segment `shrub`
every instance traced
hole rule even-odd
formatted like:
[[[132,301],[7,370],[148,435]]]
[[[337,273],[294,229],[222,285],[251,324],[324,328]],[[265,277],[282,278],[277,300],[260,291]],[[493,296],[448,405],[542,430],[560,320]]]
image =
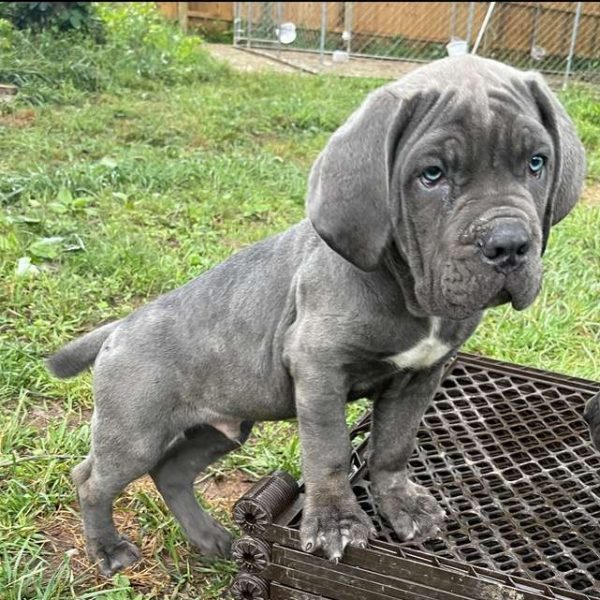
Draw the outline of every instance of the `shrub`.
[[[158,13],[154,3],[98,3],[94,8],[104,31],[101,41],[81,31],[73,30],[61,32],[51,29],[34,32],[30,30],[14,30],[10,44],[0,44],[0,82],[16,84],[19,88],[19,102],[39,104],[49,102],[67,103],[80,101],[85,93],[107,91],[124,94],[129,89],[156,89],[161,86],[206,81],[227,73],[226,67],[215,61],[202,47],[202,40],[198,37],[184,35],[175,24],[166,21]]]
[[[98,33],[100,24],[91,2],[2,2],[0,6],[0,16],[12,22],[16,28],[38,31],[49,28],[53,28],[59,31],[77,30]]]
[[[0,50],[8,50],[12,45],[14,34],[12,23],[6,19],[0,17]]]

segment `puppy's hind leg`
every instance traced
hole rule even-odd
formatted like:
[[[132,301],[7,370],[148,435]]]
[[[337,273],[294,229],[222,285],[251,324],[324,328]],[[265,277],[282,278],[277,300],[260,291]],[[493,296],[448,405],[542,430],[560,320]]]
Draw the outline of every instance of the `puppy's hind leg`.
[[[217,459],[240,446],[248,437],[252,424],[247,422],[242,424],[242,429],[239,439],[232,440],[216,429],[208,425],[202,425],[186,433],[186,438],[169,450],[150,473],[165,502],[173,513],[191,542],[205,555],[229,557],[232,535],[201,508],[195,496],[193,487],[194,481],[198,474]]]
[[[100,421],[102,428],[95,427],[92,443],[92,450],[86,459],[73,469],[72,477],[76,486],[84,527],[88,553],[91,560],[98,561],[100,573],[107,578],[139,561],[141,555],[136,546],[118,533],[112,517],[114,499],[128,484],[148,472],[163,451],[159,443],[150,432],[142,432],[125,427],[122,422],[119,436],[113,433],[119,430],[113,424]]]

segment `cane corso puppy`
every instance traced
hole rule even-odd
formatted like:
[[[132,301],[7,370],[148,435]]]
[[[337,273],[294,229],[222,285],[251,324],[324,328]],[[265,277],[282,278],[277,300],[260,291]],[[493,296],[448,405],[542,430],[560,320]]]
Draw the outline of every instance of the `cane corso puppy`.
[[[107,576],[135,562],[140,556],[136,547],[117,532],[112,519],[112,500],[132,481],[148,473],[191,541],[206,555],[228,555],[230,534],[199,508],[192,486],[198,472],[245,441],[255,421],[298,418],[307,495],[301,529],[302,544],[307,551],[322,550],[329,559],[339,559],[347,544],[364,546],[375,530],[355,498],[348,482],[350,444],[345,421],[345,403],[364,396],[375,403],[369,470],[378,507],[404,541],[435,536],[445,517],[428,490],[410,481],[406,468],[419,423],[438,385],[443,364],[472,334],[486,308],[509,302],[520,311],[535,299],[542,282],[542,257],[552,225],[564,218],[578,199],[585,173],[585,156],[573,124],[541,77],[481,58],[468,56],[439,60],[371,93],[357,111],[334,133],[312,168],[308,183],[306,219],[284,232],[246,249],[182,287],[164,295],[121,320],[100,327],[63,348],[47,362],[53,374],[69,378],[93,363],[95,404],[90,455],[73,470],[90,554]]]
[[[600,451],[600,392],[587,401],[584,412],[584,418],[589,427],[591,439],[595,447]]]

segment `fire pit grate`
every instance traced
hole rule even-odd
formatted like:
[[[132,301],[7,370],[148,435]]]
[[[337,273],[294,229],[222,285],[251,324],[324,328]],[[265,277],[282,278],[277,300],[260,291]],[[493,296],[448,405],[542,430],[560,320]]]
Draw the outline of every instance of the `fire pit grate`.
[[[272,544],[262,577],[278,582],[276,597],[301,597],[293,594],[282,595],[281,587],[290,587],[325,598],[346,598],[337,573],[350,578],[352,569],[361,571],[357,585],[381,576],[394,579],[400,566],[389,557],[412,562],[412,572],[421,572],[428,586],[433,585],[424,565],[431,556],[437,569],[466,569],[475,584],[486,580],[524,593],[529,588],[529,598],[600,598],[600,454],[592,447],[582,414],[585,401],[600,389],[600,384],[462,354],[447,370],[438,393],[419,430],[417,448],[410,461],[412,479],[430,490],[449,515],[441,538],[418,545],[400,543],[391,528],[375,511],[365,456],[367,450],[370,413],[352,431],[354,443],[352,485],[362,507],[372,517],[380,537],[365,550],[352,549],[338,566],[299,551],[297,530],[300,522],[302,495],[283,475],[276,479],[280,487],[289,482],[288,498],[296,497],[295,503],[260,509],[274,516],[259,532],[254,524],[246,530]],[[409,585],[386,579],[384,595],[368,596],[370,587],[364,584],[365,597],[456,598],[451,585],[443,595],[397,595]],[[381,574],[360,564],[369,554],[380,553]],[[322,584],[310,586],[311,574]],[[236,520],[244,527],[244,519],[239,513]],[[338,584],[321,586],[330,579]],[[345,564],[355,557],[356,565]],[[471,589],[466,597],[476,598]]]

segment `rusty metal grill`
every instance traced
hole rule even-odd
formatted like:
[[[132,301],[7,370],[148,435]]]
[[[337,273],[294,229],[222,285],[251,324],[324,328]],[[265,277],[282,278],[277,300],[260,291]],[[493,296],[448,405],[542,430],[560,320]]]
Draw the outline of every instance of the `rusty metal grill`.
[[[439,539],[420,545],[401,544],[402,549],[413,549],[440,560],[447,560],[530,582],[545,591],[531,598],[579,597],[600,598],[600,456],[591,444],[582,414],[585,401],[600,389],[600,384],[478,358],[462,355],[449,369],[419,431],[417,447],[409,463],[413,480],[430,489],[448,514],[446,526]],[[400,548],[400,543],[390,527],[375,511],[365,459],[370,421],[369,413],[354,429],[353,488],[364,510],[372,517],[384,548]],[[275,522],[288,530],[294,540],[300,520],[301,498]],[[576,594],[562,596],[553,590]]]

